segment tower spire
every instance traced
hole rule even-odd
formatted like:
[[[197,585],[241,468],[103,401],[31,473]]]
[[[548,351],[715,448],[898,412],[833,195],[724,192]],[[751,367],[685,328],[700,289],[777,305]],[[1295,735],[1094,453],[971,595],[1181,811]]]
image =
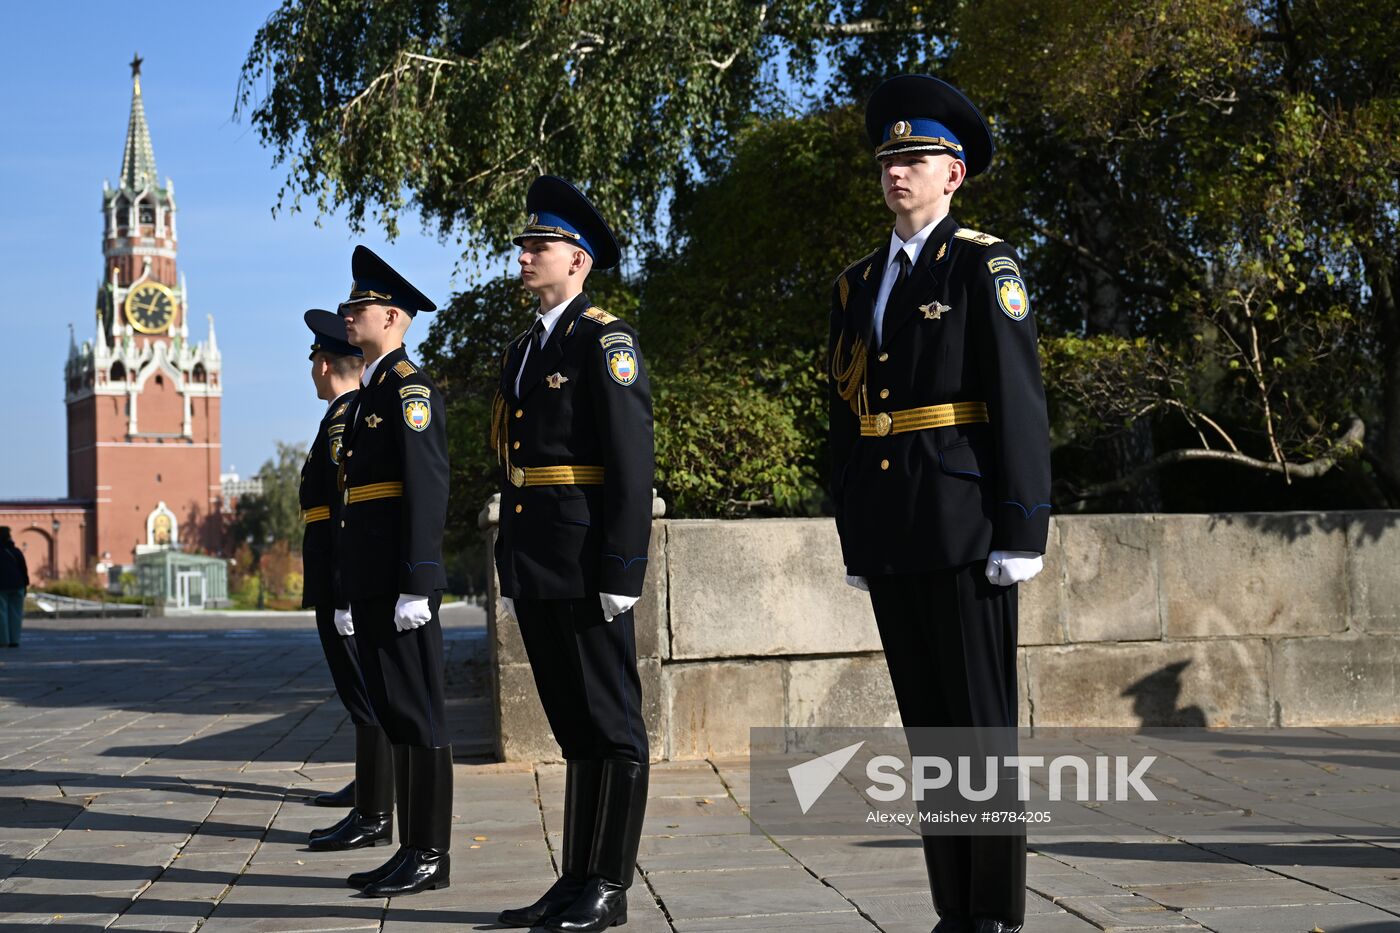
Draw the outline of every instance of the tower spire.
[[[129,121],[121,169],[121,186],[130,190],[138,191],[159,185],[150,135],[145,116],[141,92],[140,73],[143,60],[137,53],[130,64],[132,71],[133,91]]]

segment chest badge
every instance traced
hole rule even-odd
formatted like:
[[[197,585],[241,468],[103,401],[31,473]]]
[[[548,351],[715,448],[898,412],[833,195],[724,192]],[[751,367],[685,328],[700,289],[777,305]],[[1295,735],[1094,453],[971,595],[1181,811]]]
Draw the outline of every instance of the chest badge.
[[[950,306],[935,301],[918,307],[925,319],[932,320],[940,320],[943,313],[952,310]]]
[[[376,414],[370,414],[365,420],[367,427],[372,429],[377,427],[384,419]]]
[[[561,389],[564,384],[570,382],[569,378],[558,372],[547,376],[545,380],[547,386],[551,389]]]

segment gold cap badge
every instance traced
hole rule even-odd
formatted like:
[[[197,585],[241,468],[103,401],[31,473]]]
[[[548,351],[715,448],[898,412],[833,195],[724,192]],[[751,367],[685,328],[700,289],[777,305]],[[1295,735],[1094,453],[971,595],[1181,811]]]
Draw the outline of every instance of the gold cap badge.
[[[911,126],[909,122],[901,120],[894,123],[891,129],[891,134],[893,138],[902,138],[908,136],[911,131]]]

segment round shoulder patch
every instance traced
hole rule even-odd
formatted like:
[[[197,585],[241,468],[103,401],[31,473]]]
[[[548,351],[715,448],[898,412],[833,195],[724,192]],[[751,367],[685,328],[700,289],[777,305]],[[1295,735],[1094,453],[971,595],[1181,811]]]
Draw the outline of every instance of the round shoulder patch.
[[[1013,275],[1003,275],[995,278],[994,283],[996,290],[998,303],[1005,314],[1014,320],[1020,321],[1026,317],[1029,312],[1029,301],[1024,284],[1019,276]]]
[[[639,372],[639,367],[635,353],[632,347],[616,347],[607,351],[606,357],[609,374],[614,381],[623,386],[629,386],[635,382]]]

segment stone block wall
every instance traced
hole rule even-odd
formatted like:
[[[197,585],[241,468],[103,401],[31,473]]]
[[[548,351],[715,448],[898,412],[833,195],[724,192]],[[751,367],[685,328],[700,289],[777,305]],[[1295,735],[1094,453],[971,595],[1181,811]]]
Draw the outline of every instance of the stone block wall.
[[[1052,726],[1206,725],[1212,727],[1400,723],[1400,512],[1198,515],[1101,515],[1054,518],[1044,572],[1020,590],[1021,723]],[[751,726],[899,725],[868,596],[846,585],[834,525],[828,518],[736,521],[658,520],[654,525],[646,589],[635,614],[646,713],[654,758],[690,759],[744,754]],[[493,575],[488,615],[497,701],[498,753],[506,760],[549,760],[559,754],[540,707],[516,625],[500,616]]]

